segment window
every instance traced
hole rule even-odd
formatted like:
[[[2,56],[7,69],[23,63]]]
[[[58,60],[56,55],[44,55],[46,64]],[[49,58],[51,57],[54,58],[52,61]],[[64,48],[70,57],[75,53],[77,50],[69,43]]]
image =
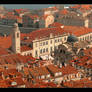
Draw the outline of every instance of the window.
[[[41,55],[42,53],[42,48],[40,51]]]
[[[66,39],[66,37],[64,37],[64,42]]]
[[[46,52],[48,52],[48,48],[46,48]]]
[[[87,40],[87,37],[85,37],[85,40]]]
[[[82,38],[80,38],[80,41],[82,41]]]
[[[60,38],[60,41],[62,41],[62,38]]]
[[[87,40],[89,40],[89,36],[87,36]]]
[[[52,52],[52,47],[50,49]]]
[[[19,33],[17,33],[17,38],[19,38]]]
[[[43,42],[43,45],[45,45],[45,42]]]
[[[85,40],[83,36],[83,42]]]
[[[43,53],[45,53],[45,47],[43,50]]]
[[[35,55],[37,58],[38,54],[37,49],[35,52]]]
[[[40,43],[40,46],[42,46],[42,43]]]
[[[55,40],[55,44],[57,41],[58,40]]]
[[[54,49],[56,50],[57,48],[55,45]]]
[[[90,36],[90,40],[92,38],[91,34]]]
[[[58,43],[60,41],[58,38]]]
[[[46,45],[48,45],[48,41],[46,41]]]
[[[92,35],[90,35],[90,40],[92,37]]]

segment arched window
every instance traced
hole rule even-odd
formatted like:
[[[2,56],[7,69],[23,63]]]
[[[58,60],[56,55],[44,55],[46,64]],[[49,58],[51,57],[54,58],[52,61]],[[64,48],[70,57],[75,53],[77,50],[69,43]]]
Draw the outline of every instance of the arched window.
[[[43,42],[43,47],[45,44],[45,42]]]
[[[52,47],[50,47],[50,51],[52,52]]]
[[[43,50],[43,53],[45,53],[45,47]]]
[[[48,48],[46,48],[46,52],[48,52]]]
[[[35,54],[36,58],[38,55],[38,51],[36,49]]]
[[[17,38],[19,38],[19,33],[17,33]]]
[[[48,45],[48,41],[46,41],[46,45]]]
[[[42,48],[40,51],[41,55],[42,53]]]

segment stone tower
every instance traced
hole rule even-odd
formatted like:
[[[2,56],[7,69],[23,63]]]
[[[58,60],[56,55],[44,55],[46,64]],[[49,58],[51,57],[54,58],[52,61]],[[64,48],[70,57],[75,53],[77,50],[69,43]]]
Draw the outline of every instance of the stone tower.
[[[20,31],[17,23],[15,23],[13,27],[12,34],[12,51],[15,53],[20,53]]]
[[[89,26],[89,20],[87,18],[84,22],[84,26],[88,28]]]

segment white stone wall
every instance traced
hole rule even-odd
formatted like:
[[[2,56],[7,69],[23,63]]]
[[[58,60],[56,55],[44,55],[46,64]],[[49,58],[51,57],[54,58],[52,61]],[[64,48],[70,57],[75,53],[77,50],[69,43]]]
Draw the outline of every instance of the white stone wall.
[[[28,50],[28,51],[21,52],[21,55],[25,56],[30,55],[32,54],[32,50]]]
[[[17,27],[13,29],[12,32],[12,49],[14,53],[20,53],[21,52],[20,49],[20,32],[18,28]]]
[[[47,27],[51,24],[54,23],[54,16],[53,15],[49,15],[45,20],[45,27]]]
[[[36,50],[38,52],[38,56],[37,57],[42,56],[45,55],[50,55],[51,53],[51,47],[53,52],[55,48],[56,45],[58,48],[59,45],[66,42],[67,40],[67,35],[61,35],[59,36],[55,36],[57,37],[52,36],[51,38],[51,36],[48,38],[38,40],[40,39],[36,40],[34,40],[33,43],[33,51],[32,54],[34,58],[35,56],[36,58],[35,53]],[[45,48],[45,53],[44,53],[40,53],[40,50],[42,50],[42,52],[44,51]],[[46,52],[46,50],[48,47],[48,52]],[[47,46],[46,43],[46,42],[48,42]],[[65,40],[65,38],[66,38],[66,39]]]

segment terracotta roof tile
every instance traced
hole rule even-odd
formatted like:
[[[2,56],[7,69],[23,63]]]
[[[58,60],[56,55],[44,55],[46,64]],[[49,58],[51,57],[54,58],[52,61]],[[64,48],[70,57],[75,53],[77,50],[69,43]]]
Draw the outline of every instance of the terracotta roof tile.
[[[21,52],[32,50],[33,49],[27,46],[21,46]]]

